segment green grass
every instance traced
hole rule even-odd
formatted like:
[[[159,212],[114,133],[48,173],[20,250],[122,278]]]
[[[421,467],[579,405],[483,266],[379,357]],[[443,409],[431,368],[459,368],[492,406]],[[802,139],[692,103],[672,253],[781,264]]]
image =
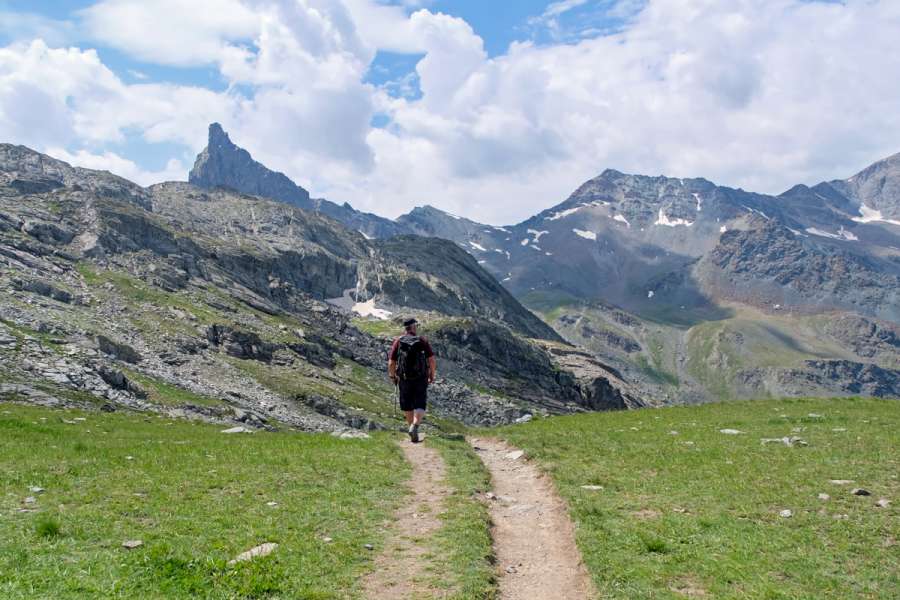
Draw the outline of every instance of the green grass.
[[[136,598],[291,598],[316,599],[358,597],[357,581],[382,543],[381,524],[392,514],[409,469],[389,435],[377,435],[367,440],[340,440],[327,435],[280,433],[221,435],[221,427],[129,414],[80,413],[2,404],[0,408],[0,597],[5,599]],[[281,544],[273,555],[231,568],[226,563],[234,556],[265,541]],[[143,540],[143,547],[126,551],[123,541]],[[42,494],[29,491],[30,485],[47,488]],[[26,496],[35,496],[36,504],[23,504]],[[366,543],[375,544],[375,553],[364,548]],[[23,506],[38,512],[18,512]]]
[[[444,563],[434,582],[436,587],[452,591],[447,597],[456,600],[491,600],[497,597],[497,592],[489,515],[486,507],[475,495],[490,490],[490,476],[483,464],[466,442],[433,436],[428,439],[428,443],[436,446],[444,459],[447,469],[447,481],[454,491],[448,500],[445,511],[441,516],[444,525],[433,538],[434,552]]]
[[[402,332],[402,326],[390,320],[378,320],[359,317],[355,317],[350,321],[357,329],[370,335],[377,338],[389,338],[398,335]]]
[[[553,476],[576,521],[578,543],[602,598],[680,598],[703,590],[709,598],[826,599],[864,598],[895,599],[900,585],[900,401],[863,399],[807,400],[754,401],[552,418],[500,430],[502,435],[528,452]],[[808,448],[761,443],[761,438],[776,438],[797,434],[809,443]],[[871,490],[872,497],[851,496],[853,486]],[[845,486],[831,484],[831,479],[852,479],[855,483]],[[875,506],[879,497],[893,501],[889,509]],[[739,435],[721,434],[723,427],[746,432]],[[602,485],[603,491],[583,490],[582,485]],[[788,508],[794,516],[784,519],[779,513]],[[818,500],[819,493],[829,493],[831,500]]]

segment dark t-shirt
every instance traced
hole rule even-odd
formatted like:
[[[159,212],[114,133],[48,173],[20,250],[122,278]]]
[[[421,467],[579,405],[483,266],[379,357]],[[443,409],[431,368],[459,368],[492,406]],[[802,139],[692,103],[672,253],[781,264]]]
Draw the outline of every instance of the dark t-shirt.
[[[389,353],[389,360],[396,361],[398,356],[399,342],[402,336],[395,338]],[[430,358],[435,355],[427,339],[420,335],[419,338],[423,344],[426,358]]]

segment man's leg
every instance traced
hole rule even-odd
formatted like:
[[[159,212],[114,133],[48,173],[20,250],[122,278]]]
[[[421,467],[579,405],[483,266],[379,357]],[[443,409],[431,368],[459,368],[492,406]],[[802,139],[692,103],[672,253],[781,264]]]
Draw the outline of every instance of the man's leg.
[[[414,422],[414,412],[413,410],[404,411],[406,421],[408,425],[412,425]]]
[[[425,409],[416,409],[413,412],[413,419],[412,424],[417,425],[421,424],[424,419],[425,413],[426,413]]]

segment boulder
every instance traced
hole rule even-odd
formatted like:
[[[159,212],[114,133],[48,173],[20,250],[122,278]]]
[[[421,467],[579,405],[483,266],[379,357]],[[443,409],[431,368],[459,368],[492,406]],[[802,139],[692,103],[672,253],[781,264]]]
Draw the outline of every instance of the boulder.
[[[134,364],[141,362],[142,356],[133,348],[126,344],[115,341],[103,335],[98,335],[96,338],[98,348],[101,352],[124,362]]]

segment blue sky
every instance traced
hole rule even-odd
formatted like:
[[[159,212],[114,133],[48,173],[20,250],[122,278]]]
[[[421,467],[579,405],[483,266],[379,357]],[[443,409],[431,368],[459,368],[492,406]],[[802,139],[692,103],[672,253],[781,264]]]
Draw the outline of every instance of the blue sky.
[[[900,4],[894,0],[811,1],[807,0],[524,0],[491,2],[471,0],[182,0],[0,0],[0,141],[25,144],[81,166],[107,169],[145,184],[167,179],[184,179],[204,141],[208,122],[217,121],[259,160],[286,173],[314,194],[392,217],[425,202],[497,225],[512,222],[563,200],[577,185],[608,167],[628,172],[707,177],[723,184],[776,194],[794,183],[845,177],[875,160],[900,150],[900,78],[884,76],[900,70],[895,38],[900,26]]]

